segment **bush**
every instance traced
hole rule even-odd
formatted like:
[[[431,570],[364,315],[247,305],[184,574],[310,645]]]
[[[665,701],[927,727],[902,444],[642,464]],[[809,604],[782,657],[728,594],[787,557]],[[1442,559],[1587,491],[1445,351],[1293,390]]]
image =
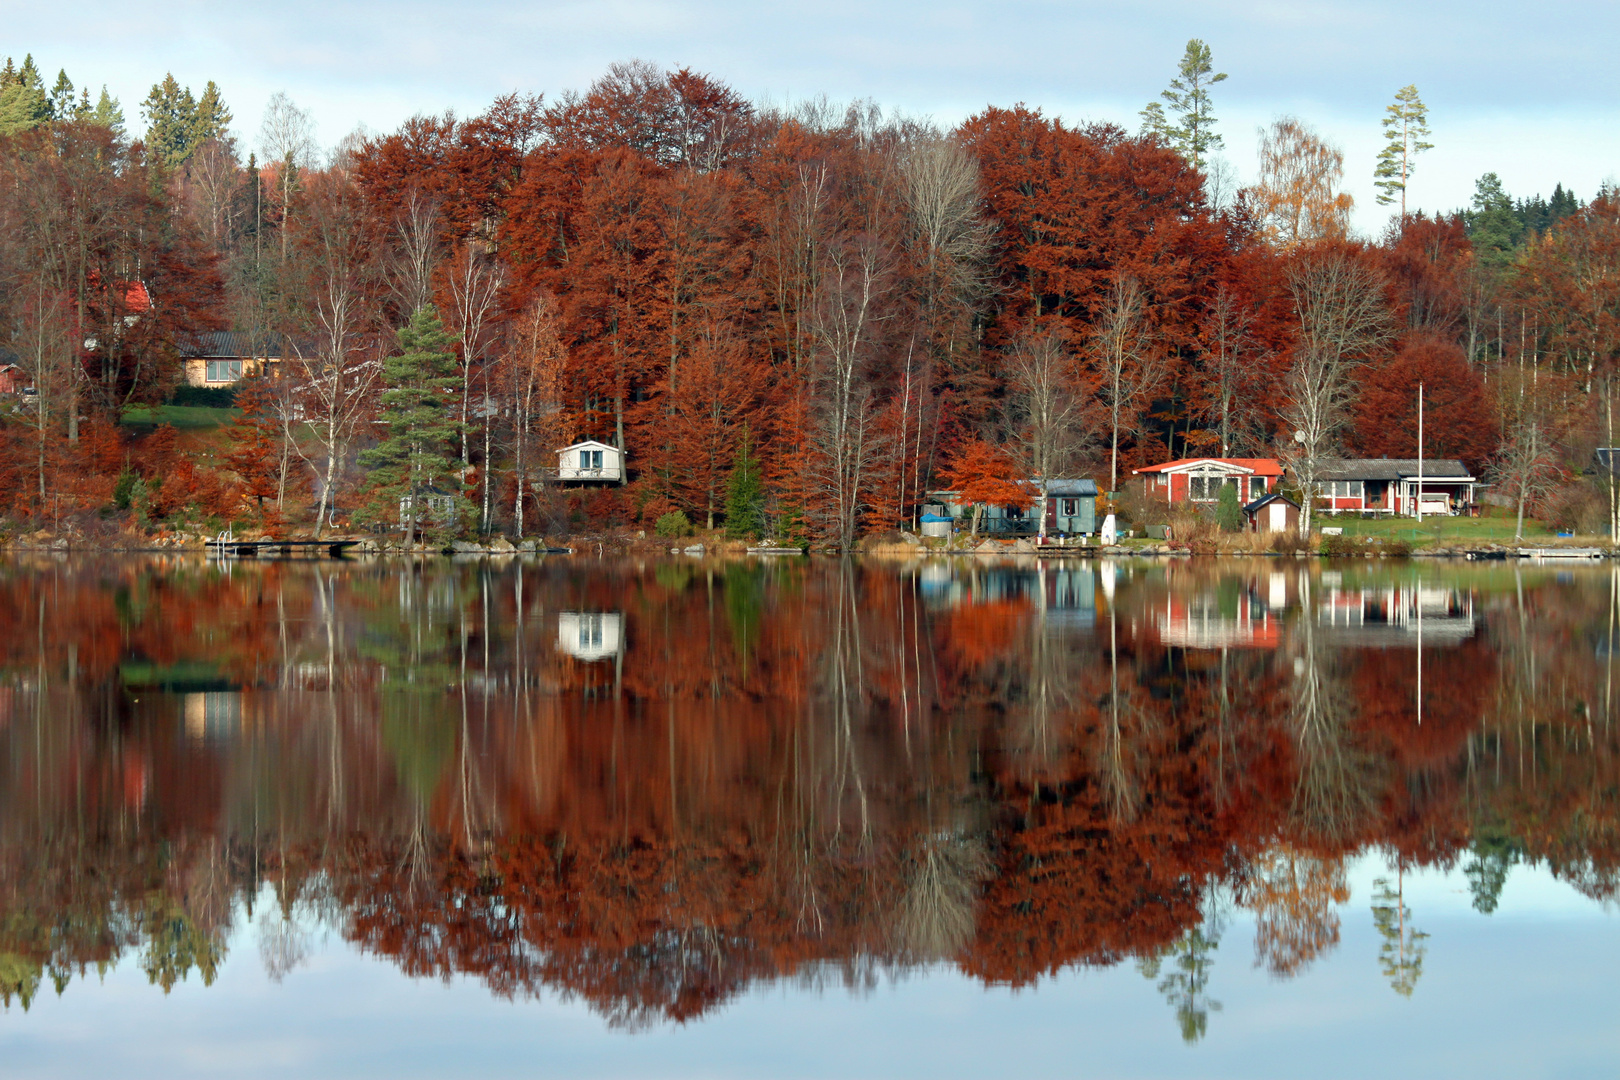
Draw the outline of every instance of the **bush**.
[[[1219,527],[1223,532],[1234,533],[1242,531],[1244,524],[1244,515],[1238,495],[1237,484],[1229,481],[1221,486],[1216,513],[1216,520]]]
[[[1320,552],[1323,556],[1338,557],[1361,556],[1366,554],[1366,548],[1354,537],[1341,535],[1322,535]]]
[[[693,527],[683,511],[675,510],[660,516],[655,523],[655,532],[658,536],[671,539],[686,537],[692,535]]]
[[[235,387],[213,387],[182,385],[175,388],[170,404],[181,406],[189,406],[223,408],[235,407],[236,391]]]
[[[1290,529],[1269,534],[1269,549],[1279,554],[1290,555],[1309,548],[1309,542],[1294,530]]]

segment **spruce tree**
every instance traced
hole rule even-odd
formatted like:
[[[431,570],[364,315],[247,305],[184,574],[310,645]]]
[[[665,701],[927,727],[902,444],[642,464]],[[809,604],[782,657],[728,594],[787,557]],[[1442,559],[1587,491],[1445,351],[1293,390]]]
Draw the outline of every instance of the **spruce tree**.
[[[453,348],[457,336],[445,330],[436,311],[430,306],[417,310],[409,324],[398,332],[400,354],[383,360],[382,420],[388,432],[380,444],[360,454],[359,463],[370,471],[373,499],[362,515],[368,520],[397,520],[408,539],[421,534],[440,536],[459,530],[471,520],[473,507],[465,492],[456,450],[463,428],[455,413],[462,382]]]
[[[751,434],[745,425],[728,482],[728,495],[725,509],[727,536],[737,539],[751,539],[760,537],[764,531],[764,491],[758,459],[753,456]]]
[[[8,135],[29,130],[49,122],[51,115],[51,105],[49,97],[32,56],[27,55],[20,69],[13,69],[8,58],[6,72],[0,75],[0,135]]]

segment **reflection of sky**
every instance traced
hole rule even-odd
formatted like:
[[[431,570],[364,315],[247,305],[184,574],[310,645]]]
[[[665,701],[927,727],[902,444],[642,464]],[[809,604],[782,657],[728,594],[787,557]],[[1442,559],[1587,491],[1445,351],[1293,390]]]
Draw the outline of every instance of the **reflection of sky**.
[[[216,985],[205,990],[194,977],[166,998],[128,961],[98,985],[93,973],[59,999],[45,990],[30,1011],[0,1014],[0,1059],[5,1077],[331,1076],[606,1076],[981,1077],[1005,1075],[1142,1077],[1611,1076],[1620,1060],[1620,1030],[1613,1025],[1613,972],[1620,968],[1620,936],[1601,909],[1543,871],[1516,867],[1491,918],[1472,912],[1461,872],[1408,874],[1405,894],[1416,924],[1430,934],[1423,975],[1411,1000],[1399,998],[1380,975],[1369,901],[1372,880],[1386,871],[1375,855],[1350,868],[1351,896],[1338,949],[1295,980],[1279,983],[1252,966],[1252,921],[1239,915],[1227,929],[1215,959],[1209,994],[1225,1008],[1209,1017],[1208,1037],[1193,1049],[1182,1045],[1170,1007],[1130,963],[1102,971],[1071,971],[1032,990],[990,989],[943,968],[851,995],[833,975],[822,992],[790,982],[761,986],[698,1023],[632,1034],[611,1030],[583,1005],[556,1000],[504,1002],[474,980],[405,980],[392,965],[356,954],[335,938],[278,986],[260,968],[251,925],[240,930]]]

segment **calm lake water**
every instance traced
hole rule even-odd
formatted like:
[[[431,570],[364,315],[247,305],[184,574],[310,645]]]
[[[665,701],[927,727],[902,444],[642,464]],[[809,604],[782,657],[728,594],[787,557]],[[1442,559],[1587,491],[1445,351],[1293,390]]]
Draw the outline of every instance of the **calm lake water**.
[[[6,558],[0,577],[0,1074],[31,1076],[1087,1076],[1122,1077],[1613,1076],[1619,1066],[1620,754],[1616,569],[1495,563],[1242,561],[840,563],[836,560],[206,563],[192,558]]]

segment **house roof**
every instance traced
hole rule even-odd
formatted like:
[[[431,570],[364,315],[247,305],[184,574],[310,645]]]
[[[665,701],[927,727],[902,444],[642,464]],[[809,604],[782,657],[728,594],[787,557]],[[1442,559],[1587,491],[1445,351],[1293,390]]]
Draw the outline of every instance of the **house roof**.
[[[1296,510],[1300,509],[1299,504],[1290,498],[1276,493],[1272,493],[1254,500],[1241,508],[1246,513],[1252,514],[1270,503],[1279,501],[1294,507]]]
[[[1069,497],[1077,497],[1098,496],[1100,492],[1096,482],[1090,479],[1075,479],[1053,478],[1046,481],[1045,489],[1048,496]]]
[[[230,359],[251,358],[282,359],[288,350],[289,341],[281,335],[262,334],[234,331],[207,331],[192,335],[189,342],[182,347],[181,354],[187,358],[221,358]]]
[[[1153,473],[1190,472],[1199,467],[1211,467],[1229,472],[1246,473],[1273,476],[1281,476],[1285,470],[1276,459],[1247,458],[1243,459],[1206,458],[1180,459],[1134,470],[1132,474]]]
[[[618,448],[609,444],[594,440],[587,440],[559,448],[557,452],[562,453],[570,450],[582,448],[599,448],[619,452]]]
[[[1332,459],[1323,461],[1317,472],[1317,480],[1374,480],[1393,481],[1418,476],[1418,459],[1379,458],[1375,459]],[[1472,480],[1468,469],[1456,459],[1423,459],[1422,470],[1425,480]]]

